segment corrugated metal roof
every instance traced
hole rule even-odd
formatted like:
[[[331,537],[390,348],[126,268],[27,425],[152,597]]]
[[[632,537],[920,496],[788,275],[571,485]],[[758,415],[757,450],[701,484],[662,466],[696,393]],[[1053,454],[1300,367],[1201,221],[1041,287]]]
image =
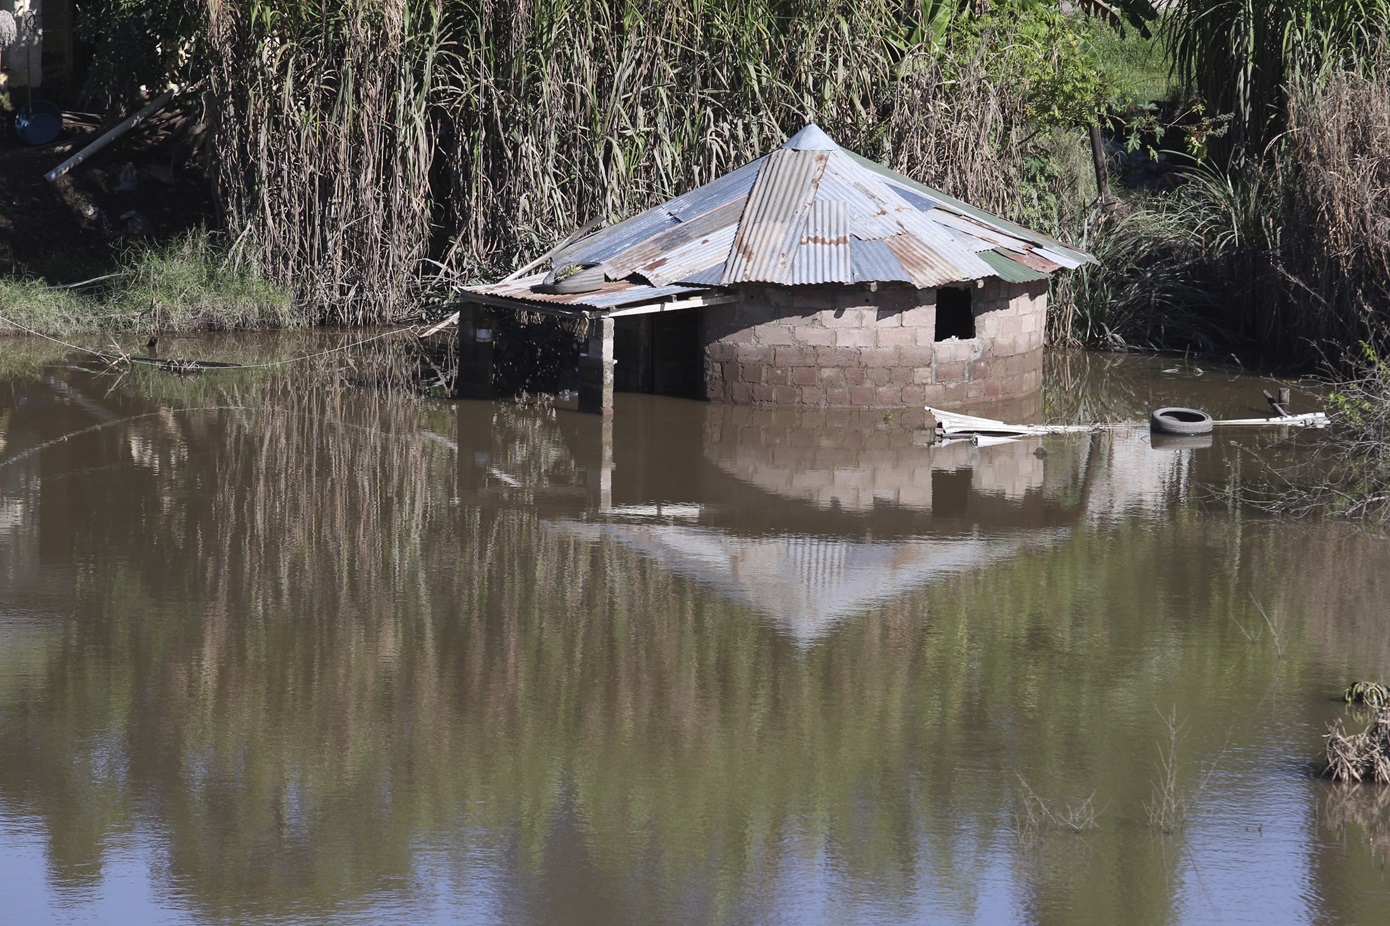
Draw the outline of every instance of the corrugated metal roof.
[[[862,240],[852,237],[850,243],[850,252],[854,283],[877,282],[913,282],[912,278],[892,250],[881,240]]]
[[[1049,274],[1038,271],[1010,259],[1000,252],[992,251],[986,251],[977,255],[991,266],[1000,278],[1009,282],[1022,283],[1048,279]]]
[[[908,281],[921,289],[995,276],[1020,283],[1040,279],[1053,269],[1077,267],[1093,257],[952,198],[838,146],[816,126],[810,124],[779,149],[716,180],[572,244],[555,261],[600,262],[610,282],[599,292],[576,297],[539,294],[519,283],[501,285],[516,299],[598,307],[662,298],[660,294],[691,292],[693,287],[727,286],[747,282],[795,285]],[[503,294],[481,286],[475,291],[496,297]]]
[[[481,295],[549,306],[576,308],[609,309],[670,298],[696,295],[706,290],[697,287],[681,286],[652,286],[624,281],[606,282],[599,290],[577,294],[558,294],[542,292],[536,288],[545,278],[546,274],[538,274],[511,281],[472,287],[466,291]]]
[[[804,216],[815,197],[820,179],[831,153],[822,150],[798,151],[782,147],[767,156],[747,201],[722,282],[726,285],[743,282],[792,283],[786,276],[800,238]]]

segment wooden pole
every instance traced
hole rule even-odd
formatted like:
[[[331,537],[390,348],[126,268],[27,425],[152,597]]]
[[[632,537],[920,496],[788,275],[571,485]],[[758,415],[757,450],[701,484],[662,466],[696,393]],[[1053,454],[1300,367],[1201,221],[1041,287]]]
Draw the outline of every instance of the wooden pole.
[[[1101,205],[1108,205],[1111,201],[1108,167],[1103,144],[1101,127],[1098,122],[1090,126],[1090,136],[1094,167]]]

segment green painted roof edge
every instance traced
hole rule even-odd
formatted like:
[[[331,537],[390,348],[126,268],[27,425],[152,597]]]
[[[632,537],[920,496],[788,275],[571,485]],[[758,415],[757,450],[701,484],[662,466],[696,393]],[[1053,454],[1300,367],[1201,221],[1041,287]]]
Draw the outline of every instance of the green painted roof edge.
[[[996,250],[978,252],[977,256],[994,269],[1000,278],[1009,282],[1022,283],[1049,280],[1050,274],[1037,270],[1012,259]]]
[[[915,189],[932,198],[965,214],[985,222],[996,224],[1002,229],[1048,249],[1056,249],[1082,263],[1097,262],[1093,255],[1067,245],[1050,236],[1032,230],[956,199],[846,148],[840,149],[869,170]],[[1029,277],[1036,280],[1041,277]]]

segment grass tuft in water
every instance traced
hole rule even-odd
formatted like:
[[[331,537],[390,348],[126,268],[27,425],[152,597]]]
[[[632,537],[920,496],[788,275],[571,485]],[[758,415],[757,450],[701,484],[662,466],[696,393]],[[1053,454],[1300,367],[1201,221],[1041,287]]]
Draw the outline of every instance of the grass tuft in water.
[[[34,278],[0,278],[0,334],[30,330],[57,337],[92,331],[188,332],[192,331],[298,327],[308,324],[312,318],[295,304],[286,290],[270,283],[252,269],[231,269],[219,238],[205,231],[197,231],[163,244],[142,246],[126,254],[126,269],[83,286],[52,286]]]

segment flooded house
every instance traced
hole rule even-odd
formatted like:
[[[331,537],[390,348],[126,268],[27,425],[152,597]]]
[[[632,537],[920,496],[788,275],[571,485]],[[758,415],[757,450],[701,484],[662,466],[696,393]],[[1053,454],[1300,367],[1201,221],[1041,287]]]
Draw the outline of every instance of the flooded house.
[[[1089,255],[949,197],[849,151],[812,123],[769,154],[647,211],[583,237],[557,253],[551,271],[465,290],[460,318],[460,396],[492,395],[494,319],[503,314],[568,317],[583,344],[576,363],[580,409],[611,415],[614,388],[731,403],[813,407],[960,407],[1027,396],[1040,390],[1049,276],[1092,260]]]

